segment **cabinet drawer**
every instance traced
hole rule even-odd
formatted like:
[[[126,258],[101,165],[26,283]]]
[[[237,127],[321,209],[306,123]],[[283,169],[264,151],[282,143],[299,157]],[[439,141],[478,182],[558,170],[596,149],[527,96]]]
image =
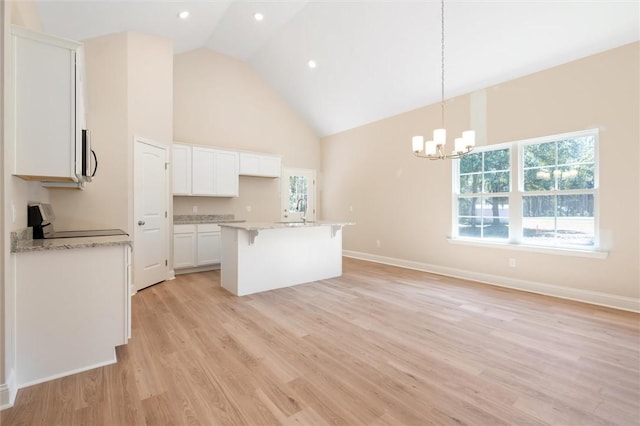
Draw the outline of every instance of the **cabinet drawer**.
[[[174,225],[174,234],[196,233],[196,225],[192,224],[182,224],[180,225]]]
[[[197,231],[198,233],[205,232],[220,232],[220,226],[217,224],[198,224],[197,227]]]

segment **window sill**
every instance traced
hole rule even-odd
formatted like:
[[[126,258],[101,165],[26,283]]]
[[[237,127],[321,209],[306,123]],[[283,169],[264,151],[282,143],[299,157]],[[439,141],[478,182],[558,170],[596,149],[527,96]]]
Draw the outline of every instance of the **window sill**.
[[[530,245],[517,244],[509,243],[505,243],[493,241],[482,241],[467,239],[458,239],[448,238],[448,243],[470,246],[492,248],[541,253],[556,255],[579,257],[587,258],[604,259],[608,258],[608,252],[604,251],[571,249],[567,248],[558,248]]]

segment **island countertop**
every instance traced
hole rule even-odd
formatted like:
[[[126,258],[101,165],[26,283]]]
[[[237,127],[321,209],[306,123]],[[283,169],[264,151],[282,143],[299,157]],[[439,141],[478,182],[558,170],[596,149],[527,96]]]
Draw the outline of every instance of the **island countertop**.
[[[302,227],[307,227],[330,226],[339,227],[355,225],[355,222],[337,221],[309,221],[307,222],[253,222],[231,223],[219,223],[220,227],[225,227],[249,231],[258,231],[272,229],[299,228]]]

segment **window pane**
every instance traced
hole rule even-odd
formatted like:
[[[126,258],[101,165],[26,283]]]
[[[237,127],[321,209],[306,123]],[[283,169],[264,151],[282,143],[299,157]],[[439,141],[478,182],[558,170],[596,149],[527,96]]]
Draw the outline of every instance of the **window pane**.
[[[467,173],[482,172],[482,160],[481,153],[472,153],[466,155],[460,159],[460,173]]]
[[[540,168],[526,169],[524,172],[524,191],[545,191],[554,189],[555,181],[553,175],[553,169],[544,167],[546,168]]]
[[[458,223],[458,235],[463,237],[481,238],[481,227],[482,219],[479,217],[465,217],[463,218],[459,218]]]
[[[482,176],[479,174],[473,174],[469,175],[460,175],[460,193],[463,194],[476,193],[480,193],[482,188]]]
[[[572,246],[593,246],[595,231],[594,208],[594,199],[592,194],[580,194],[578,195],[539,196],[531,196],[523,197],[523,238],[531,243],[551,245]]]
[[[559,217],[593,217],[594,213],[594,199],[592,194],[580,194],[578,195],[559,195],[557,198],[557,211]]]
[[[304,176],[290,176],[289,187],[289,205],[288,210],[290,213],[297,212],[305,212],[306,210],[308,186],[307,178]]]
[[[592,162],[591,164],[581,164],[570,166],[563,166],[558,168],[559,172],[557,178],[557,186],[559,190],[576,189],[590,189],[594,188],[594,172],[595,166]]]
[[[475,216],[477,208],[476,209],[476,204],[479,199],[478,197],[473,197],[471,198],[460,198],[458,201],[458,212],[459,216]]]
[[[587,163],[594,162],[595,156],[595,138],[591,136],[582,137],[560,141],[558,144],[558,165],[577,163]]]
[[[507,239],[509,236],[509,223],[508,219],[509,213],[508,197],[484,197],[482,214],[483,220],[483,238],[498,238]]]
[[[484,191],[489,193],[496,192],[509,192],[510,187],[509,182],[509,177],[510,173],[508,172],[489,172],[484,174]]]
[[[545,143],[526,145],[523,150],[524,158],[524,164],[525,168],[547,166],[554,166],[556,163],[556,142],[549,142]]]
[[[509,148],[505,148],[507,149],[502,149],[493,151],[489,151],[484,153],[484,171],[509,170],[510,168]]]
[[[548,196],[527,196],[523,197],[523,217],[526,218],[551,217],[555,217],[555,205],[556,197],[552,195]]]

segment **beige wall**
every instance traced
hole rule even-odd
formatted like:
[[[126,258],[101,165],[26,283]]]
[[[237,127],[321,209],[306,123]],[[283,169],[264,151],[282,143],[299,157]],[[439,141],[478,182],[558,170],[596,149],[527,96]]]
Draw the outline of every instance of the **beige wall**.
[[[50,200],[56,212],[56,230],[117,228],[128,229],[129,182],[131,173],[128,163],[130,149],[128,122],[127,33],[121,33],[84,41],[85,59],[87,118],[87,127],[92,133],[92,144],[99,160],[97,173],[94,181],[87,184],[85,191],[69,190],[50,190]]]
[[[521,280],[569,289],[571,294],[585,290],[636,300],[640,298],[639,195],[639,109],[640,43],[629,45],[486,89],[488,144],[494,144],[597,127],[601,129],[599,146],[600,164],[600,222],[603,246],[610,254],[606,260],[456,245],[446,241],[451,231],[451,162],[415,159],[410,150],[410,137],[415,134],[425,134],[438,126],[439,110],[437,106],[429,106],[322,139],[324,177],[322,198],[323,216],[355,220],[358,225],[344,230],[344,246],[346,250],[468,272],[482,276],[503,277],[514,282]],[[452,136],[470,127],[469,96],[462,96],[447,102],[447,128]],[[508,258],[517,258],[517,268],[508,268]]]
[[[245,63],[207,49],[197,49],[174,57],[174,141],[282,155],[283,167],[320,169],[320,148],[319,139],[306,123],[302,121],[282,99]],[[198,214],[229,213],[246,220],[277,220],[279,216],[279,179],[240,177],[240,198],[185,197],[174,197],[174,214],[191,214],[193,205],[198,205]],[[246,206],[252,206],[251,212],[247,212]]]
[[[87,127],[92,131],[93,145],[99,160],[99,167],[95,180],[87,185],[85,191],[50,190],[50,200],[56,212],[57,229],[85,229],[120,228],[132,233],[133,213],[133,137],[139,136],[170,146],[172,137],[172,45],[169,40],[135,33],[120,33],[83,41],[85,49],[87,92]]]

